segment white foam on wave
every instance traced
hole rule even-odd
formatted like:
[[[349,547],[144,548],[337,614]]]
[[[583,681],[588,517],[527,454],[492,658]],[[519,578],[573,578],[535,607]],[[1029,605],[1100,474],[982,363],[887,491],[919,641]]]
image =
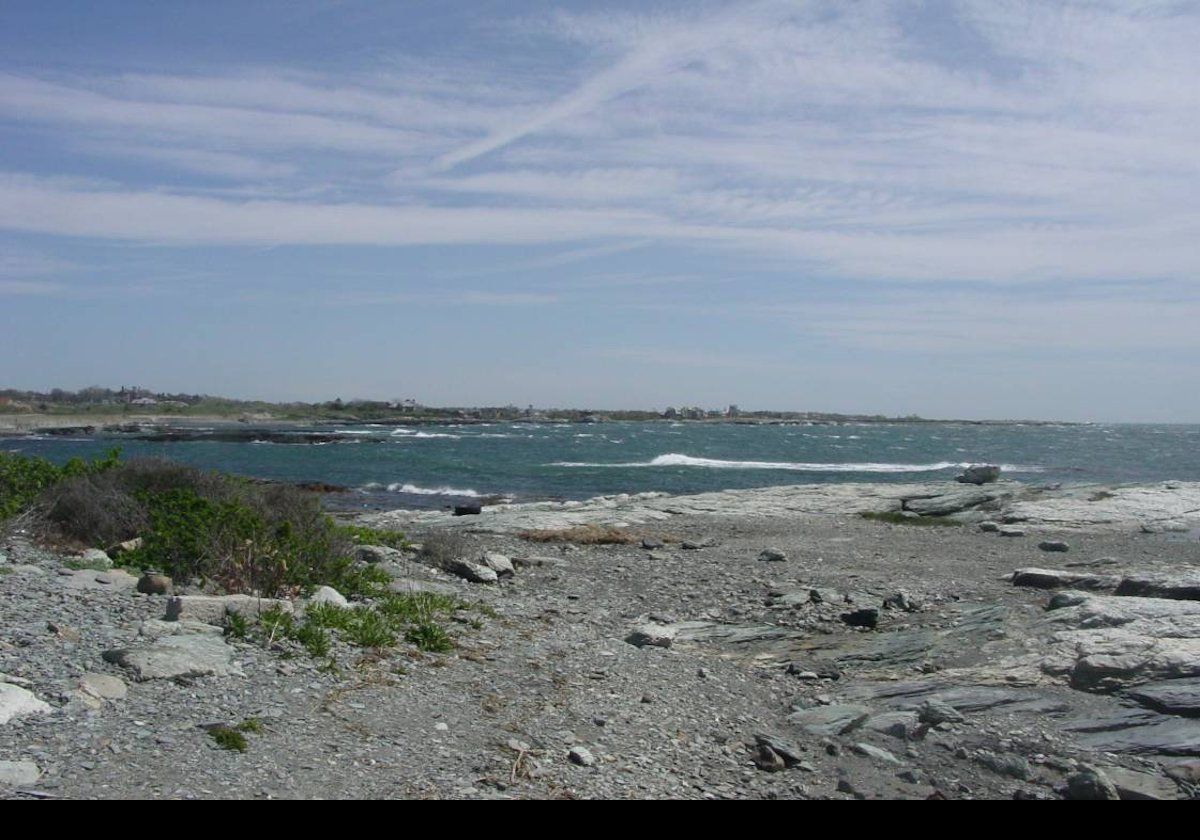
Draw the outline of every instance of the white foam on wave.
[[[442,433],[433,433],[401,427],[393,430],[390,434],[393,436],[418,439],[433,439],[437,438],[446,439],[460,439],[462,435]]]
[[[652,461],[621,463],[558,462],[549,466],[573,468],[635,468],[658,467],[694,467],[718,469],[733,469],[780,470],[818,472],[903,473],[918,472],[934,472],[971,466],[969,462],[939,462],[923,464],[881,463],[817,463],[795,462],[744,461],[699,458],[676,453],[657,456]],[[1037,466],[1005,464],[1000,466],[1003,472],[1041,472],[1042,468]]]
[[[415,495],[430,495],[467,497],[476,498],[484,495],[472,489],[462,489],[445,486],[434,488],[427,488],[408,483],[402,483],[398,482],[386,484],[371,482],[361,488],[370,491],[377,491],[385,489],[394,493],[403,493]]]

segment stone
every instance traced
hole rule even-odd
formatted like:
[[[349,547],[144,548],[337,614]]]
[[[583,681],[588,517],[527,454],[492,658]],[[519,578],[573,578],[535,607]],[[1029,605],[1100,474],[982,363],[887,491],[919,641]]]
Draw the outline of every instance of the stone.
[[[493,584],[498,582],[499,577],[496,571],[483,565],[463,559],[453,559],[445,562],[444,567],[446,571],[473,583]]]
[[[1033,568],[1023,568],[1015,571],[1012,576],[1012,584],[1015,586],[1044,589],[1063,589],[1101,591],[1114,591],[1120,581],[1117,577],[1064,570]]]
[[[783,562],[787,560],[787,554],[779,549],[767,548],[760,552],[758,556],[758,561],[771,562]]]
[[[428,593],[454,596],[459,594],[459,589],[452,584],[436,582],[413,578],[395,578],[388,585],[389,591],[399,594]]]
[[[163,574],[149,573],[142,574],[137,583],[137,591],[143,594],[154,595],[167,595],[171,594],[173,587],[173,582],[171,577]]]
[[[858,754],[872,759],[876,761],[898,765],[902,763],[898,758],[886,749],[880,748],[867,743],[860,742],[852,745],[851,749]]]
[[[907,740],[917,733],[918,715],[910,711],[896,711],[873,715],[864,723],[864,728],[901,740]]]
[[[955,478],[956,482],[978,485],[997,482],[1001,475],[1001,469],[998,465],[982,464],[968,466]]]
[[[752,758],[756,767],[765,772],[779,772],[785,770],[787,765],[784,759],[768,746],[760,744],[755,749],[752,754]]]
[[[799,746],[793,742],[775,735],[761,733],[754,736],[757,746],[761,749],[765,748],[782,760],[785,766],[793,766],[803,762],[803,753]]]
[[[883,602],[883,608],[908,612],[913,612],[921,610],[921,604],[905,592],[901,590],[894,593],[885,598]]]
[[[152,641],[156,640],[165,636],[182,635],[207,635],[220,636],[224,635],[223,627],[189,619],[170,621],[154,619],[149,619],[142,622],[138,631],[139,637]]]
[[[83,692],[101,700],[117,700],[125,698],[128,692],[128,688],[125,682],[117,677],[105,674],[90,673],[84,675],[78,682],[79,689]]]
[[[11,787],[24,787],[36,784],[41,777],[41,772],[37,765],[28,761],[14,761],[0,760],[0,785]]]
[[[1193,717],[1200,717],[1200,678],[1183,678],[1149,683],[1125,690],[1124,695],[1143,705],[1164,713]]]
[[[920,723],[930,726],[935,726],[946,723],[960,723],[965,721],[964,715],[953,706],[937,698],[930,698],[922,703],[918,708],[917,712]]]
[[[1110,780],[1102,773],[1093,769],[1088,769],[1068,777],[1064,797],[1069,800],[1119,800],[1120,796],[1117,790]]]
[[[593,767],[596,761],[594,756],[586,747],[580,746],[575,746],[570,749],[568,753],[568,757],[571,762],[579,766],[586,767]]]
[[[137,550],[141,548],[143,544],[143,540],[140,536],[132,539],[121,542],[107,549],[107,554],[111,557],[117,557]]]
[[[1051,541],[1042,541],[1038,543],[1038,548],[1044,552],[1059,553],[1068,552],[1070,548],[1068,543],[1061,541]]]
[[[867,707],[856,704],[833,704],[795,711],[788,716],[788,722],[799,727],[809,734],[819,736],[835,736],[844,734],[861,726],[870,717],[870,711]]]
[[[494,572],[500,577],[511,576],[515,573],[514,565],[511,559],[504,555],[496,552],[486,551],[479,556],[479,563]]]
[[[36,697],[33,693],[22,687],[4,681],[0,686],[0,726],[18,718],[51,713],[52,709],[49,705]]]
[[[670,648],[674,642],[677,632],[675,628],[669,626],[652,624],[644,624],[634,629],[625,639],[627,643],[640,648],[649,646],[651,647]]]
[[[343,608],[349,607],[350,603],[342,594],[332,587],[319,585],[308,600],[308,605],[330,605]]]
[[[903,499],[903,509],[924,516],[943,516],[958,513],[991,502],[1009,495],[1009,491],[1001,490],[964,489],[950,491],[927,497]]]
[[[864,608],[841,614],[841,620],[849,626],[862,627],[872,629],[876,628],[878,624],[880,613],[879,609],[871,607],[872,608]]]
[[[137,681],[239,675],[243,673],[234,660],[234,650],[219,637],[212,635],[187,634],[163,637],[149,646],[105,651],[104,660],[130,670]]]
[[[1084,593],[1067,591],[1057,593],[1051,597],[1047,604],[1046,609],[1048,611],[1077,606],[1085,603],[1087,597]]]
[[[294,606],[291,601],[256,597],[251,595],[238,594],[223,596],[175,596],[168,599],[165,620],[172,621],[193,620],[215,625],[223,625],[227,614],[236,614],[248,619],[257,618],[265,611],[277,609],[289,614],[294,613]]]
[[[1178,785],[1171,778],[1156,774],[1138,771],[1120,767],[1106,767],[1100,769],[1116,790],[1121,800],[1146,801],[1174,800],[1180,798]]]
[[[993,521],[988,520],[978,523],[977,527],[981,532],[990,533],[995,533],[999,531],[1001,526],[997,523]]]
[[[106,552],[102,550],[93,548],[83,550],[80,556],[80,560],[85,564],[92,568],[99,569],[110,569],[114,566],[112,560]]]
[[[1033,770],[1027,761],[1019,756],[1007,753],[1001,754],[984,751],[979,754],[976,759],[981,765],[1000,775],[1023,781],[1027,781],[1033,777]]]
[[[663,548],[665,544],[663,540],[656,538],[648,537],[641,540],[641,547],[646,550],[651,551]]]
[[[359,545],[354,548],[354,557],[356,561],[371,564],[394,562],[402,562],[406,559],[403,551],[388,546],[372,545]]]
[[[1121,580],[1116,590],[1116,595],[1179,600],[1200,600],[1200,573],[1181,573],[1172,575],[1162,574],[1154,574],[1128,575]]]
[[[998,534],[1003,537],[1017,538],[1018,537],[1024,537],[1026,532],[1023,528],[1012,526],[1003,526],[998,529]]]

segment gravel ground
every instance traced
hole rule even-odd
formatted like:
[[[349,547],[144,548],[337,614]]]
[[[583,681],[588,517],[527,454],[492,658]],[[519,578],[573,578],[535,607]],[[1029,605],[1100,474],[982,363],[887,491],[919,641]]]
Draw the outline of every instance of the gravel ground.
[[[14,536],[0,549],[0,682],[25,689],[51,708],[0,723],[0,773],[2,798],[1050,798],[1117,791],[1124,798],[1188,798],[1200,773],[1200,718],[1155,714],[1153,732],[1171,735],[1124,751],[1107,748],[1097,734],[1128,730],[1105,721],[1147,712],[1119,694],[1074,690],[1069,679],[1016,665],[1050,650],[1054,632],[1045,627],[1048,592],[1014,586],[1004,577],[1022,566],[1170,573],[1200,569],[1200,541],[1174,534],[1064,533],[1010,539],[964,527],[918,527],[815,514],[772,518],[684,515],[645,530],[670,539],[663,547],[532,544],[511,535],[468,535],[475,549],[497,551],[524,563],[498,585],[469,584],[427,572],[487,608],[450,625],[458,646],[450,655],[423,654],[407,645],[381,653],[336,645],[332,664],[298,652],[230,639],[237,675],[139,681],[102,655],[136,641],[142,621],[163,617],[166,597],[138,594],[121,575],[65,570],[63,559]],[[205,727],[258,720],[244,753],[220,749]],[[87,674],[115,676],[129,687],[126,696],[100,700],[78,689]],[[630,644],[630,632],[644,625],[670,636],[669,647]],[[875,610],[877,627],[853,626],[847,616]],[[1057,539],[1068,542],[1068,552],[1045,553],[1037,543]],[[31,782],[10,769],[19,765],[41,775]],[[761,559],[768,548],[786,559]]]

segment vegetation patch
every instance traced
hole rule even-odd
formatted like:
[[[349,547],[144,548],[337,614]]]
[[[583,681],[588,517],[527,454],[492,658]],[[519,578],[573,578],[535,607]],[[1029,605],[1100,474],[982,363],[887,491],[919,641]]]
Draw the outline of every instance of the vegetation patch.
[[[245,753],[248,743],[244,733],[237,728],[221,725],[208,728],[208,735],[220,749]]]
[[[103,458],[89,462],[75,457],[61,466],[41,458],[8,453],[0,453],[0,521],[10,518],[31,507],[43,493],[67,479],[80,478],[101,473],[111,469],[119,463],[119,450],[114,449]]]
[[[960,527],[963,523],[942,517],[907,516],[899,512],[876,512],[868,511],[858,514],[863,519],[897,525],[913,526],[954,527]]]
[[[381,545],[399,549],[406,549],[411,546],[404,532],[386,529],[378,529],[364,526],[352,525],[338,526],[338,533],[353,543],[359,545]]]

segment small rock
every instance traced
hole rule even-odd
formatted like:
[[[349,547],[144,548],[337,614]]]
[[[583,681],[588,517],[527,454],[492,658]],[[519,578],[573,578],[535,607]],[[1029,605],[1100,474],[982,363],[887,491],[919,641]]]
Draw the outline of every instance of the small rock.
[[[665,544],[661,539],[648,537],[641,540],[641,547],[646,550],[651,551],[663,548]]]
[[[1045,552],[1056,552],[1060,553],[1069,551],[1069,544],[1062,541],[1043,541],[1038,543],[1038,548]]]
[[[124,681],[117,677],[105,674],[89,673],[80,678],[78,685],[80,690],[94,697],[104,700],[114,700],[123,699],[128,694],[128,688]]]
[[[36,784],[41,776],[41,771],[34,763],[26,761],[0,761],[0,785],[15,787],[22,787]]]
[[[884,609],[890,609],[899,610],[907,612],[914,612],[920,610],[921,606],[920,602],[915,600],[905,592],[901,590],[896,592],[884,599],[883,604]]]
[[[36,697],[33,693],[21,687],[4,681],[0,686],[0,726],[20,717],[46,714],[52,711],[50,706]]]
[[[1115,786],[1104,774],[1097,770],[1089,768],[1068,778],[1066,786],[1064,798],[1071,800],[1119,800],[1120,796]]]
[[[1026,532],[1021,528],[1013,526],[1003,526],[998,529],[999,535],[1003,537],[1024,537]]]
[[[321,586],[316,589],[308,600],[308,604],[313,605],[330,605],[343,608],[349,607],[349,601],[340,592],[333,588],[328,586]]]
[[[674,641],[677,632],[673,627],[650,624],[646,624],[638,627],[625,637],[626,642],[639,648],[648,646],[666,648],[670,648]]]
[[[977,527],[981,532],[994,533],[998,532],[1001,526],[997,523],[993,521],[984,521],[979,523]]]
[[[582,767],[592,767],[595,763],[595,759],[592,753],[586,747],[580,746],[575,746],[569,750],[568,757],[571,762]]]
[[[85,564],[91,568],[104,569],[110,569],[114,566],[110,557],[105,551],[93,548],[83,550],[80,556],[80,560]]]
[[[496,571],[483,565],[462,559],[453,559],[444,564],[445,570],[473,583],[493,584],[498,582],[499,577]]]
[[[758,561],[771,562],[783,562],[787,560],[786,553],[778,549],[772,548],[768,548],[761,551],[758,557]]]
[[[952,706],[938,699],[928,699],[918,709],[918,721],[929,726],[935,726],[945,723],[960,723],[965,721],[965,716]]]
[[[955,479],[957,482],[978,485],[989,483],[994,483],[999,480],[1001,473],[1001,467],[994,465],[983,464],[967,466]]]
[[[902,763],[897,757],[887,750],[865,743],[860,742],[852,745],[852,750],[856,753],[870,758],[874,760],[898,765]]]
[[[494,572],[501,577],[514,575],[515,571],[513,562],[506,556],[497,552],[485,551],[479,556],[479,563]]]

